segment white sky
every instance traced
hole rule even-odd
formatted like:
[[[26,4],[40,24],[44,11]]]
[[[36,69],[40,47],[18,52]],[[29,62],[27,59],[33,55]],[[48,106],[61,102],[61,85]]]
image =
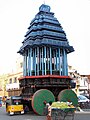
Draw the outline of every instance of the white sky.
[[[90,74],[90,49],[89,45],[90,37],[90,0],[45,0],[45,4],[46,4],[50,5],[51,9],[51,11],[55,13],[55,15],[61,24],[63,28],[66,33],[69,43],[69,44],[73,46],[75,50],[75,52],[69,54],[68,57],[68,64],[73,66],[73,67],[77,69],[80,74]],[[24,39],[24,35],[26,34],[28,28],[31,21],[39,10],[40,5],[44,3],[44,0],[0,0],[0,71],[1,75],[3,73],[9,72],[14,67],[16,59],[19,55],[17,52],[21,46]]]

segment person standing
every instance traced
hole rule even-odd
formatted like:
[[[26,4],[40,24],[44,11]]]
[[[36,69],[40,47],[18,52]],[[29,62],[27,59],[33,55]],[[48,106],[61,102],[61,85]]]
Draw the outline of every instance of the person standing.
[[[50,103],[47,103],[48,107],[48,113],[46,118],[48,119],[46,120],[52,120],[51,115],[51,108],[52,102],[48,102]]]

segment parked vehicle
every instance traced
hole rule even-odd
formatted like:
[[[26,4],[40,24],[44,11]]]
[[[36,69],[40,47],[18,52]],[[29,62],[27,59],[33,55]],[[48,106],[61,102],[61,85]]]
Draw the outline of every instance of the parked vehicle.
[[[86,96],[82,95],[78,95],[78,102],[90,102],[90,101]]]
[[[82,95],[88,98],[89,100],[90,98],[89,94],[83,94],[85,93],[81,94]]]
[[[82,95],[78,95],[77,98],[78,96],[78,103],[80,108],[85,109],[90,109],[90,101],[87,97]]]
[[[8,98],[7,97],[6,104],[6,112],[10,113],[8,114],[10,115],[14,115],[15,113],[19,113],[24,114],[24,110],[22,102],[22,97],[18,96],[12,96]]]

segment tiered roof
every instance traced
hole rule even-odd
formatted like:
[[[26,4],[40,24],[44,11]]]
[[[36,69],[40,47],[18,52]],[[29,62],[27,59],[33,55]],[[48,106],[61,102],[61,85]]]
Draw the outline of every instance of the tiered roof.
[[[35,17],[31,22],[29,28],[28,26],[28,31],[26,33],[24,41],[22,42],[23,44],[19,51],[20,54],[23,54],[25,49],[29,48],[28,47],[40,45],[40,46],[47,45],[55,47],[62,47],[62,48],[64,47],[67,51],[67,53],[73,52],[74,50],[72,46],[70,46],[66,37],[66,35],[61,25],[57,19],[57,18],[54,17],[54,13],[52,12],[50,12],[50,6],[43,4],[39,7],[39,12],[37,13]]]

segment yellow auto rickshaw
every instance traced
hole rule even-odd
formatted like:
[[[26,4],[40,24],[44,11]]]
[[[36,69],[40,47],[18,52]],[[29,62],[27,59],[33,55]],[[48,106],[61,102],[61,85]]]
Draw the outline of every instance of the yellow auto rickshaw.
[[[22,102],[22,97],[18,96],[12,96],[8,98],[7,97],[6,104],[6,112],[10,114],[8,115],[14,115],[16,113],[24,114],[24,110]]]

